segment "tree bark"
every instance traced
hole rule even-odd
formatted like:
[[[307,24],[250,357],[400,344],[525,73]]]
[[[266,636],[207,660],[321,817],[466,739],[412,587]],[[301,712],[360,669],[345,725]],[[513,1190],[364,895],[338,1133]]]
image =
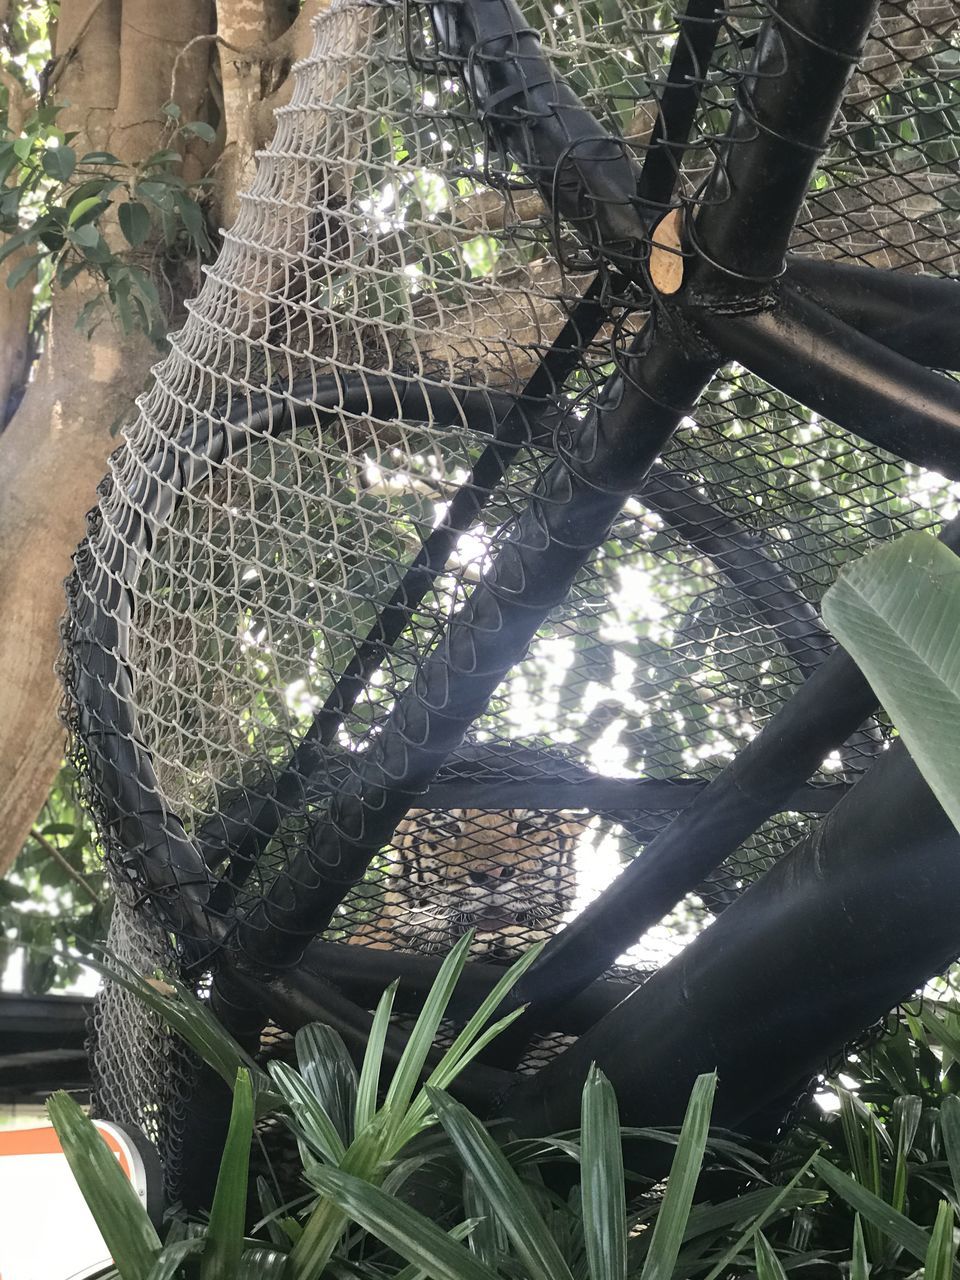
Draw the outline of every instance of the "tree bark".
[[[44,800],[63,756],[64,736],[57,714],[60,695],[54,668],[59,646],[59,621],[63,611],[63,580],[115,443],[115,428],[128,414],[159,352],[143,335],[123,336],[106,320],[89,336],[76,328],[81,308],[94,294],[92,286],[78,284],[54,296],[47,325],[44,352],[23,399],[0,438],[0,595],[6,610],[0,641],[0,874],[13,862]],[[78,150],[108,149],[133,164],[161,146],[165,120],[160,109],[169,96],[174,60],[187,41],[210,30],[211,6],[194,0],[169,0],[161,7],[148,0],[105,0],[91,15],[88,0],[66,0],[62,5],[55,53],[65,58],[57,89],[69,103],[58,123],[80,133],[73,145]],[[12,292],[5,289],[6,263],[0,270],[0,331],[4,353],[0,366],[0,404],[7,404],[22,385],[28,361],[27,341],[33,276]],[[201,50],[189,67],[180,67],[177,80],[186,119],[194,118],[204,95],[209,50]]]

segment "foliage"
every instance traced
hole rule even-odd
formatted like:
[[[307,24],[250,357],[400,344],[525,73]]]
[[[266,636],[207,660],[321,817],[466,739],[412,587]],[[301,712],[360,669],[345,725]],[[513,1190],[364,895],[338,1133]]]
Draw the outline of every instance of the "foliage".
[[[81,971],[81,959],[104,942],[113,904],[101,862],[93,846],[85,815],[76,799],[76,777],[72,767],[64,765],[27,842],[10,873],[0,883],[0,976],[13,951],[20,949],[23,961],[22,990],[29,994],[40,994],[76,981]]]
[[[930,787],[956,826],[960,829],[960,792],[956,783],[960,773],[960,649],[956,644],[960,623],[960,557],[928,534],[913,533],[880,547],[848,567],[824,598],[824,615],[832,629],[858,663],[893,720]]]
[[[18,250],[30,251],[8,272],[7,285],[12,288],[36,269],[44,286],[65,288],[83,274],[103,287],[83,307],[77,323],[89,332],[100,322],[105,301],[109,303],[123,333],[141,329],[160,341],[165,333],[166,319],[151,267],[161,251],[167,259],[190,253],[207,259],[213,252],[201,206],[196,198],[205,184],[187,182],[181,174],[183,144],[194,136],[212,142],[214,131],[204,122],[179,123],[176,104],[168,104],[168,144],[136,164],[127,164],[108,151],[94,151],[78,154],[72,144],[79,135],[56,126],[63,104],[53,104],[32,110],[16,137],[7,127],[0,137],[0,230],[9,234],[0,247],[0,262]]]
[[[708,1128],[716,1080],[708,1074],[696,1082],[681,1132],[621,1129],[613,1090],[600,1071],[592,1070],[584,1087],[580,1131],[541,1140],[514,1141],[500,1128],[488,1129],[445,1089],[509,1019],[494,1023],[496,1005],[536,952],[519,961],[419,1087],[428,1051],[466,958],[468,938],[449,955],[389,1082],[382,1078],[385,1033],[394,991],[384,993],[359,1073],[336,1032],[315,1023],[296,1035],[297,1068],[274,1061],[267,1075],[250,1061],[197,1000],[181,987],[171,999],[123,968],[117,976],[140,991],[235,1087],[232,1119],[209,1221],[175,1220],[162,1244],[84,1116],[68,1099],[54,1099],[50,1110],[84,1193],[113,1252],[120,1280],[257,1275],[293,1280],[361,1275],[376,1280],[688,1280],[755,1272],[763,1280],[813,1268],[817,1275],[908,1277],[922,1266],[927,1280],[947,1280],[956,1270],[953,1225],[960,1206],[960,1100],[953,1094],[960,1057],[960,1008],[928,1007],[904,1012],[896,1033],[866,1048],[844,1066],[860,1078],[834,1087],[839,1110],[811,1109],[806,1122],[765,1155]],[[308,1199],[280,1205],[266,1183],[259,1183],[262,1220],[250,1229],[244,1218],[253,1119],[271,1112],[280,1116],[298,1144]],[[675,1150],[666,1181],[624,1173],[624,1161],[652,1147]]]

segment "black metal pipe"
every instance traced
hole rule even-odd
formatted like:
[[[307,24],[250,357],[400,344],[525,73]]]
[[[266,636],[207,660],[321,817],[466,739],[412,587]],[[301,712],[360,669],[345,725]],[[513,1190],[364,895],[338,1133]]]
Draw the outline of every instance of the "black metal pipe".
[[[724,0],[689,0],[683,14],[678,16],[678,34],[668,73],[659,102],[659,108],[643,160],[637,183],[637,195],[644,204],[668,209],[672,198],[684,152],[699,105],[702,90],[724,16]]]
[[[324,748],[330,745],[374,672],[379,668],[448,561],[459,536],[470,527],[495,492],[519,448],[530,439],[530,415],[538,403],[558,393],[606,318],[602,278],[598,276],[587,290],[518,398],[499,422],[490,422],[497,441],[485,447],[467,479],[454,495],[440,524],[431,532],[325,700],[287,764],[252,794],[243,795],[230,812],[221,812],[208,821],[199,837],[209,864],[229,853],[231,862],[213,900],[218,910],[227,911],[286,814],[302,807],[304,782],[324,767]]]
[[[400,1012],[418,1013],[446,957],[382,949],[319,940],[310,944],[304,954],[302,969],[336,988],[364,1009],[373,1008],[385,988],[395,980],[400,980],[394,1007]],[[566,1005],[550,1023],[539,1029],[578,1035],[593,1025],[626,997],[637,983],[649,975],[632,973],[629,980],[600,980]],[[485,962],[467,962],[455,991],[456,1000],[475,1009],[507,971],[504,965]]]
[[[630,492],[634,490],[714,372],[712,356],[680,346],[669,330],[648,328],[635,340],[618,373],[610,379],[590,414],[570,424],[570,439],[558,442],[562,456],[550,469],[499,547],[480,581],[393,710],[383,730],[360,762],[348,789],[332,799],[328,812],[304,847],[239,924],[238,945],[254,966],[294,965],[307,942],[325,928],[348,889],[362,877],[369,862],[484,708],[508,670],[520,659],[548,612],[564,599],[577,572],[604,538]]]
[[[270,391],[244,402],[226,419],[199,416],[174,439],[165,441],[123,490],[117,486],[109,524],[99,523],[78,550],[68,592],[69,621],[65,681],[96,797],[98,815],[112,845],[123,853],[124,867],[151,897],[159,914],[175,933],[187,964],[198,963],[219,931],[215,881],[197,844],[188,836],[179,817],[165,806],[150,755],[137,733],[136,692],[126,657],[132,607],[131,588],[158,532],[171,517],[183,493],[208,475],[211,466],[224,460],[255,431],[277,435],[304,420],[335,420],[341,412],[434,422],[453,427],[474,420],[490,433],[508,412],[520,413],[512,396],[484,389],[440,389],[395,375],[367,376],[352,380],[334,376],[297,382],[285,395]]]
[[[794,223],[819,158],[825,147],[850,74],[858,61],[875,16],[875,0],[777,0],[760,28],[750,69],[739,85],[724,148],[702,198],[692,233],[695,255],[686,270],[696,289],[722,294],[753,294],[781,274]]]
[[[836,644],[823,626],[816,607],[805,598],[794,579],[758,538],[697,493],[694,482],[688,477],[658,465],[638,491],[637,498],[691,546],[710,559],[751,604],[760,619],[775,632],[781,644],[803,674],[808,676]]]
[[[773,814],[786,806],[786,797],[815,773],[829,753],[838,749],[875,710],[877,698],[852,658],[842,649],[836,649],[724,769],[579,916],[553,937],[511,994],[504,1008],[530,1006],[500,1049],[516,1053],[522,1045],[525,1027],[531,1027],[598,978],[621,954],[722,863]],[[945,526],[940,540],[960,552],[960,516]]]
[[[604,261],[626,263],[635,260],[657,208],[645,208],[638,197],[636,169],[627,145],[607,132],[554,70],[543,51],[539,34],[530,27],[514,0],[440,0],[431,7],[439,46],[446,60],[459,69],[495,146],[511,154],[557,216],[562,214],[578,231],[583,240],[599,249]]]
[[[776,307],[752,314],[722,315],[705,311],[698,315],[698,325],[728,358],[736,360],[777,389],[890,453],[955,480],[960,478],[960,385],[910,360],[859,332],[786,284]]]
[[[246,1013],[256,1011],[261,1023],[267,1018],[282,1030],[291,1034],[313,1022],[322,1022],[339,1033],[357,1066],[361,1066],[368,1042],[373,1015],[343,995],[314,973],[301,970],[260,980],[245,972],[232,969],[228,979],[232,1000],[243,999]],[[469,1065],[451,1086],[450,1091],[471,1107],[484,1110],[514,1082],[512,1074],[476,1062]],[[395,1069],[406,1047],[408,1035],[394,1025],[387,1029],[382,1059],[386,1067]],[[429,1071],[442,1057],[443,1049],[433,1048],[428,1055],[426,1066]]]
[[[900,743],[884,755],[816,830],[737,900],[714,924],[571,1047],[505,1098],[498,1108],[526,1135],[551,1133],[577,1124],[582,1086],[591,1063],[596,1061],[616,1087],[623,1122],[629,1125],[678,1124],[697,1073],[717,1069],[720,1081],[713,1121],[734,1128],[796,1084],[812,1077],[832,1053],[945,967],[960,951],[960,838]]]
[[[956,279],[880,269],[793,255],[789,257],[785,282],[842,321],[903,356],[929,368],[957,371],[960,367],[960,283]]]

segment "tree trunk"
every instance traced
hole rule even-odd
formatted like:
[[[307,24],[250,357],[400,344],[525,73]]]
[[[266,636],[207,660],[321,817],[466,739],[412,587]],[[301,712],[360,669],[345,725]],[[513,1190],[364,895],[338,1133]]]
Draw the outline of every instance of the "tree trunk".
[[[143,335],[123,336],[107,319],[89,336],[76,327],[79,314],[95,288],[79,283],[55,295],[47,325],[44,352],[23,398],[0,440],[0,595],[6,610],[0,642],[0,874],[11,864],[43,803],[63,754],[64,736],[58,718],[59,688],[54,669],[59,643],[59,620],[63,610],[63,582],[112,448],[116,426],[131,412],[134,396],[142,387],[159,352]],[[169,0],[162,6],[140,0],[106,0],[87,22],[90,6],[83,0],[67,0],[62,4],[55,53],[66,57],[57,89],[70,104],[58,121],[65,129],[77,129],[76,151],[110,149],[127,163],[136,163],[160,147],[174,59],[190,38],[210,31],[210,6],[197,0]],[[0,321],[4,356],[0,366],[0,391],[6,404],[22,385],[27,359],[26,343],[34,276],[8,294],[5,263],[0,269]],[[206,91],[207,52],[200,48],[191,66],[178,68],[178,92],[185,118],[194,119]]]

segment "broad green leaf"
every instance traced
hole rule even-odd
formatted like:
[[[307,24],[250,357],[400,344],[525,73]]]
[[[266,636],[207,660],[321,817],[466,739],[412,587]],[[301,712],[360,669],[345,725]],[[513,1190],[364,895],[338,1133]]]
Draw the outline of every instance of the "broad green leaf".
[[[817,1173],[830,1189],[840,1196],[865,1219],[875,1225],[890,1239],[917,1259],[923,1261],[926,1257],[930,1242],[928,1233],[850,1177],[836,1168],[821,1156],[816,1156],[812,1162]]]
[[[867,1255],[862,1223],[859,1212],[855,1216],[850,1269],[850,1280],[869,1280],[870,1266]]]
[[[694,1205],[689,1215],[684,1236],[685,1241],[729,1227],[753,1221],[763,1213],[765,1221],[769,1221],[766,1211],[772,1207],[774,1211],[789,1212],[797,1208],[810,1207],[823,1203],[827,1198],[827,1193],[821,1190],[797,1189],[784,1196],[782,1187],[775,1186],[751,1191],[715,1205],[711,1204]]]
[[[200,1269],[201,1280],[233,1280],[243,1250],[250,1149],[253,1134],[254,1112],[252,1085],[248,1072],[240,1068],[235,1081],[230,1122],[222,1156]]]
[[[583,1087],[581,1114],[582,1145],[581,1164],[581,1189],[584,1239],[590,1276],[595,1280],[625,1280],[627,1267],[627,1240],[625,1186],[618,1108],[614,1091],[609,1081],[594,1064]]]
[[[896,1134],[895,1169],[894,1187],[891,1199],[893,1207],[902,1212],[905,1208],[908,1176],[908,1157],[914,1142],[922,1113],[922,1099],[913,1095],[905,1095],[896,1099],[894,1105],[894,1114],[897,1125]]]
[[[948,1202],[941,1200],[924,1265],[924,1280],[951,1280],[956,1252],[954,1241],[954,1212]]]
[[[835,635],[857,662],[901,734],[912,757],[954,825],[960,828],[960,644],[960,557],[927,533],[913,532],[875,550],[846,568],[824,598],[822,614]]]
[[[321,1100],[307,1085],[300,1075],[286,1064],[278,1060],[272,1060],[268,1065],[269,1073],[278,1090],[289,1105],[295,1127],[316,1154],[333,1164],[339,1164],[345,1153],[345,1145]]]
[[[181,126],[181,132],[197,137],[208,143],[214,143],[216,136],[215,130],[208,123],[199,121],[192,121]]]
[[[32,273],[46,257],[46,253],[37,253],[19,262],[10,272],[7,279],[7,287],[12,290]]]
[[[662,1201],[640,1280],[670,1280],[684,1235],[696,1185],[700,1173],[707,1140],[716,1084],[716,1072],[699,1076],[694,1085],[685,1115]]]
[[[80,158],[80,164],[107,165],[118,165],[122,162],[112,153],[105,151],[93,151],[85,154]]]
[[[173,1280],[183,1273],[180,1269],[185,1259],[200,1252],[204,1246],[203,1237],[198,1237],[167,1243],[162,1250],[146,1280]]]
[[[771,1246],[761,1232],[757,1232],[754,1241],[757,1280],[786,1280],[786,1273],[779,1259]]]
[[[286,1280],[315,1280],[327,1265],[343,1233],[346,1223],[345,1213],[337,1203],[324,1195],[311,1212],[291,1252],[289,1263],[290,1273]],[[384,1107],[363,1127],[343,1157],[341,1170],[370,1183],[379,1182],[386,1166],[385,1152],[391,1121],[389,1109]],[[307,1181],[323,1191],[321,1177],[326,1167],[316,1162],[304,1170]]]
[[[789,1182],[780,1190],[769,1205],[752,1220],[741,1235],[727,1250],[711,1269],[705,1280],[715,1280],[725,1272],[732,1262],[749,1243],[756,1234],[792,1196],[800,1183],[817,1159],[815,1155],[810,1157]]]
[[[119,204],[118,217],[120,226],[125,238],[132,247],[137,247],[143,243],[149,234],[151,226],[151,220],[149,212],[143,204],[137,201],[130,201]]]
[[[356,1105],[355,1130],[359,1134],[371,1120],[377,1108],[377,1099],[382,1065],[383,1051],[398,984],[395,980],[384,992],[376,1009],[365,1051],[358,1086]]]
[[[425,1082],[426,1086],[444,1090],[476,1056],[510,1024],[523,1014],[523,1007],[514,1010],[488,1027],[490,1019],[506,995],[535,960],[543,947],[542,943],[529,949],[505,973],[467,1021]],[[429,1103],[426,1091],[421,1091],[400,1121],[396,1136],[398,1148],[412,1139],[421,1129],[429,1112]]]
[[[944,1143],[944,1148],[948,1163],[956,1199],[960,1204],[960,1097],[952,1093],[946,1097],[941,1104],[939,1114],[939,1121]]]
[[[176,1032],[232,1087],[240,1067],[249,1071],[255,1090],[258,1118],[277,1105],[277,1096],[269,1089],[269,1079],[246,1052],[221,1025],[206,1005],[196,997],[190,989],[175,979],[152,982],[146,980],[131,967],[114,957],[108,964],[89,955],[83,961],[106,978],[134,994]]]
[[[467,1220],[450,1229],[448,1233],[450,1239],[457,1241],[467,1239],[472,1240],[478,1225],[477,1220]],[[415,1263],[410,1263],[394,1275],[393,1280],[428,1280],[428,1273],[422,1267]]]
[[[463,1163],[488,1201],[498,1221],[511,1240],[529,1280],[570,1280],[571,1273],[534,1201],[501,1150],[486,1131],[484,1127],[467,1109],[447,1095],[430,1089],[430,1102],[443,1128],[453,1143]]]
[[[265,1246],[258,1246],[246,1248],[230,1280],[287,1280],[287,1256],[283,1253]]]
[[[145,1280],[160,1251],[160,1241],[143,1205],[98,1131],[74,1100],[64,1093],[58,1092],[48,1100],[47,1109],[77,1184],[99,1229],[122,1280]]]
[[[358,1080],[357,1071],[341,1036],[331,1028],[318,1023],[312,1023],[300,1029],[295,1038],[298,1067],[303,1080],[315,1095],[336,1129],[345,1146],[353,1140]]]
[[[85,214],[98,207],[107,208],[106,204],[101,198],[99,194],[89,196],[71,205],[68,216],[68,226],[73,226],[79,222]]]
[[[44,171],[49,177],[61,182],[67,182],[71,177],[76,166],[77,160],[75,151],[69,146],[61,145],[54,148],[46,148],[43,152],[41,164]]]
[[[460,977],[474,935],[469,930],[455,945],[445,958],[428,994],[397,1065],[386,1096],[386,1103],[393,1108],[398,1120],[402,1120],[419,1084],[426,1060],[457,982]]]
[[[98,247],[101,241],[101,234],[97,227],[91,224],[86,224],[72,229],[68,234],[68,238],[79,247],[86,249],[94,249]]]
[[[321,1190],[357,1223],[433,1280],[495,1280],[496,1273],[483,1264],[459,1243],[414,1209],[395,1200],[363,1180],[337,1169],[323,1168],[316,1171],[316,1181]]]

